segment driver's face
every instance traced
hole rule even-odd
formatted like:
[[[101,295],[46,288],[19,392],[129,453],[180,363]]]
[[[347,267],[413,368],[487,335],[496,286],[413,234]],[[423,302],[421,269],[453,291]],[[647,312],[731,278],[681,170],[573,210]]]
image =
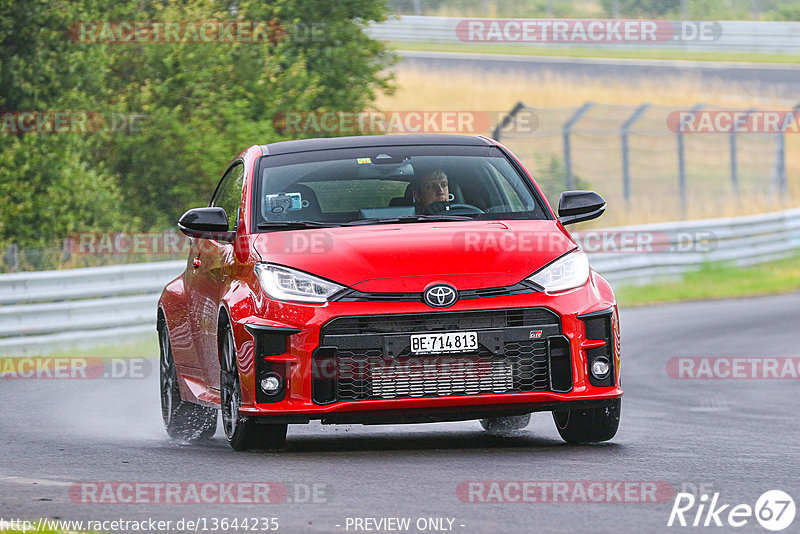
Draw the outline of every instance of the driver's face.
[[[422,208],[426,207],[434,202],[441,201],[449,201],[449,188],[447,176],[436,176],[428,175],[422,179],[419,191],[415,191],[415,198]]]

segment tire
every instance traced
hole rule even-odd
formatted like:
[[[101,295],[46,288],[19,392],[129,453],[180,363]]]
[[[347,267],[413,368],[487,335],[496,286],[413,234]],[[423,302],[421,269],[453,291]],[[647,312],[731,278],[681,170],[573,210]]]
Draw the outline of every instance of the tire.
[[[167,434],[172,438],[188,441],[200,441],[207,440],[213,437],[216,431],[218,412],[217,408],[210,408],[182,400],[180,395],[177,372],[173,357],[168,333],[164,320],[160,319],[158,325],[158,332],[160,351],[160,386],[162,417]]]
[[[531,413],[518,416],[511,416],[480,419],[479,421],[482,427],[488,432],[494,434],[503,434],[524,429],[529,424],[531,417]]]
[[[239,409],[241,405],[241,394],[239,370],[234,348],[234,340],[230,324],[226,322],[223,327],[220,334],[220,392],[222,425],[229,443],[232,448],[237,451],[242,451],[254,449],[269,450],[281,449],[285,443],[288,425],[284,424],[262,424],[246,420],[239,415]]]
[[[614,399],[613,404],[606,407],[567,411],[553,411],[553,417],[559,434],[567,443],[576,444],[608,441],[613,438],[617,432],[620,420],[621,406],[621,399]]]

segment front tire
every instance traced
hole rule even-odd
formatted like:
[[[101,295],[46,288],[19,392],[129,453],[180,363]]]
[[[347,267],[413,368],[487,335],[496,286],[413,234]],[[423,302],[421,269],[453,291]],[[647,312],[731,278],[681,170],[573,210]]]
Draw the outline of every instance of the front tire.
[[[599,408],[565,411],[553,411],[553,417],[559,434],[567,443],[576,444],[608,441],[613,438],[617,432],[620,420],[621,406],[621,399],[616,398],[610,406]]]
[[[273,450],[282,448],[285,443],[288,425],[284,424],[261,424],[246,420],[239,415],[239,409],[241,405],[241,395],[240,378],[235,348],[235,343],[230,323],[226,322],[220,334],[220,394],[223,429],[230,445],[234,450],[241,451],[254,449]]]
[[[172,438],[190,441],[198,441],[207,440],[213,437],[216,431],[218,409],[203,406],[182,400],[180,394],[177,373],[166,326],[163,319],[159,321],[158,330],[160,353],[160,386],[162,417],[167,434]]]

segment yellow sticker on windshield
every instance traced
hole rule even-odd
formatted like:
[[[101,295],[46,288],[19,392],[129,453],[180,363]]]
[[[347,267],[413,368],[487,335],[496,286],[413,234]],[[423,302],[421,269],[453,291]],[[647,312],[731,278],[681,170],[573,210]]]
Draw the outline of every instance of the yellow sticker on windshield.
[[[365,158],[357,158],[357,164],[370,164],[371,162],[371,158],[367,157]]]

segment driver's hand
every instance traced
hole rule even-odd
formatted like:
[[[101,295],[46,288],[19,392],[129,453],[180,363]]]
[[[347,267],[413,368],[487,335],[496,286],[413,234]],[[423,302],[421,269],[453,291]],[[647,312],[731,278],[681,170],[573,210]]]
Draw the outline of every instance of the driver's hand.
[[[435,201],[428,205],[424,211],[425,213],[430,215],[439,214],[450,210],[450,202],[446,201]]]

